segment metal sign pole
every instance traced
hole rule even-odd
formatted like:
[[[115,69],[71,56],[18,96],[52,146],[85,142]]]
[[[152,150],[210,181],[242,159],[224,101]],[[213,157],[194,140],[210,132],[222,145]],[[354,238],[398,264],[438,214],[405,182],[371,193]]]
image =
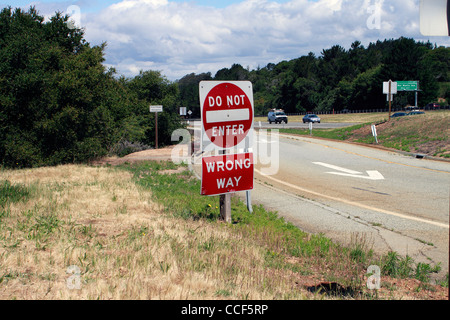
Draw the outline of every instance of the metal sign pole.
[[[163,111],[163,107],[162,105],[158,105],[154,106],[150,105],[150,112],[155,113],[155,149],[158,149],[158,113]]]
[[[251,201],[251,192],[252,191],[248,190],[246,192],[246,198],[247,208],[250,213],[254,213],[253,212]],[[245,148],[245,151],[246,153],[250,151],[249,150],[248,148]]]
[[[393,81],[389,80],[389,93],[388,91],[389,99],[389,121],[391,118],[391,86],[392,82]]]
[[[155,149],[158,149],[158,112],[156,112],[155,115]]]
[[[220,197],[219,203],[220,213],[220,218],[227,223],[231,223],[231,196],[230,192],[225,194],[221,194]],[[227,150],[221,150],[220,149],[219,154],[226,154]]]
[[[231,223],[231,194],[229,193],[221,195],[220,196],[220,214],[221,220],[222,220],[228,223]]]

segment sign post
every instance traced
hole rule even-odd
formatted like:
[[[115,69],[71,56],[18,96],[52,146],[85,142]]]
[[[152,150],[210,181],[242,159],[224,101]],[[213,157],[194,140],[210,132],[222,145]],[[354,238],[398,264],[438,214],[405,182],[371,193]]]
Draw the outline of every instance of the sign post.
[[[163,110],[163,106],[161,105],[150,105],[150,112],[155,113],[155,149],[158,149],[158,112],[162,112]]]
[[[372,134],[374,137],[377,144],[378,144],[377,135],[376,127],[375,125],[371,125]]]
[[[388,94],[389,108],[389,121],[391,117],[391,107],[392,95],[397,93],[397,82],[392,82],[394,81],[390,80],[387,82],[383,82],[383,92],[384,94]]]
[[[252,147],[253,121],[254,110],[253,101],[253,91],[251,81],[201,81],[199,85],[202,129],[202,152],[218,153],[218,156],[202,157],[202,178],[201,195],[220,195],[220,218],[231,224],[231,193],[253,189],[253,174],[254,170],[253,159],[253,153],[247,151]]]

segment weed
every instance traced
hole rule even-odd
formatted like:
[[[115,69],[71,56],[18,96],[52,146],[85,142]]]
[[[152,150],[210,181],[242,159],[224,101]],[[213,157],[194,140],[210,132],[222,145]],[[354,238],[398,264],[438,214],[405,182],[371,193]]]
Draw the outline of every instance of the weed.
[[[131,230],[128,231],[128,235],[127,240],[128,238],[129,242],[132,242],[143,237],[144,237],[149,234],[149,229],[147,226],[143,225],[139,226],[140,227],[133,226]]]
[[[432,273],[436,273],[440,271],[441,269],[440,264],[437,265],[433,267],[432,268],[430,264],[423,263],[419,262],[416,267],[415,278],[425,283],[429,282],[431,272]]]
[[[214,251],[217,245],[215,239],[212,237],[210,237],[208,241],[203,242],[198,245],[199,250],[206,251]]]
[[[169,270],[171,266],[170,264],[164,261],[159,261],[159,265],[160,269],[163,273],[167,273]]]
[[[449,286],[449,273],[447,273],[444,279],[440,280],[436,280],[436,284],[441,286],[445,288],[448,288]]]
[[[381,270],[383,274],[399,278],[408,278],[412,274],[414,269],[413,266],[413,261],[411,257],[407,256],[405,258],[401,258],[399,254],[395,252],[391,251],[383,258],[383,264]]]
[[[219,296],[227,297],[231,296],[232,292],[230,290],[224,289],[220,289],[216,291],[215,295],[221,297]]]
[[[30,190],[23,185],[19,184],[12,185],[8,180],[4,180],[0,182],[0,208],[4,208],[8,202],[13,202],[13,203],[21,201],[27,201],[30,196]]]

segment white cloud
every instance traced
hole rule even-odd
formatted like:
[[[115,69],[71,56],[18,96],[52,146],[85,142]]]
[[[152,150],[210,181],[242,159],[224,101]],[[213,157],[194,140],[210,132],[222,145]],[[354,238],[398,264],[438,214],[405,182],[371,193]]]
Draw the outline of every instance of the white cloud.
[[[394,1],[374,0],[293,0],[289,2],[279,3],[267,0],[247,0],[222,8],[199,6],[193,2],[174,2],[166,0],[126,0],[110,6],[98,13],[89,13],[82,16],[87,40],[93,44],[107,41],[106,57],[107,63],[116,67],[120,73],[131,77],[140,69],[161,70],[169,79],[174,80],[192,72],[198,73],[210,71],[214,74],[217,70],[238,63],[252,69],[270,62],[274,63],[299,57],[312,51],[317,54],[335,44],[348,48],[357,39],[365,45],[375,41],[403,36],[417,38],[421,38],[419,30],[419,0],[398,0]],[[374,28],[369,28],[368,19],[376,17],[379,22]],[[440,38],[444,45],[449,45],[448,38]],[[374,12],[375,5],[382,9]]]

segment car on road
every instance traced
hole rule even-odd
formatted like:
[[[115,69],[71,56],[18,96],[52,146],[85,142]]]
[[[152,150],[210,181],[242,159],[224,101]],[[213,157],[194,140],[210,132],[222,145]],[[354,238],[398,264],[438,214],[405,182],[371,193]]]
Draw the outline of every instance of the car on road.
[[[421,111],[412,111],[407,114],[408,115],[414,115],[425,114],[425,112]]]
[[[398,112],[394,113],[392,116],[391,114],[391,118],[394,117],[398,117],[405,116],[408,114],[405,112]]]
[[[313,122],[313,123],[315,122],[320,123],[320,117],[316,116],[318,115],[312,114],[308,114],[303,117],[303,123],[309,122]]]
[[[436,109],[440,108],[440,104],[436,103],[430,103],[426,105],[426,108],[432,109]]]
[[[284,122],[287,124],[288,122],[288,118],[286,114],[285,114],[283,110],[271,110],[268,114],[268,121],[270,125],[272,122],[279,123]]]

